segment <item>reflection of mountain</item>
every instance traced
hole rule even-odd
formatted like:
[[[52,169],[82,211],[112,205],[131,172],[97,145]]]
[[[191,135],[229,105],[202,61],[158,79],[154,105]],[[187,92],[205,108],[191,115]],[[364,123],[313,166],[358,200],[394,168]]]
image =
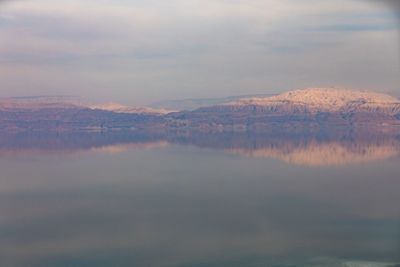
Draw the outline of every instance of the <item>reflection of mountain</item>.
[[[366,134],[360,135],[341,132],[334,132],[316,135],[304,134],[275,134],[263,135],[231,133],[202,134],[198,132],[156,134],[147,132],[127,131],[109,131],[104,133],[98,132],[38,133],[33,132],[1,134],[0,145],[0,155],[3,157],[19,155],[30,155],[48,153],[67,153],[85,151],[105,152],[114,154],[133,149],[144,149],[165,146],[169,143],[192,145],[199,147],[217,149],[240,155],[252,157],[275,158],[296,165],[318,166],[341,165],[381,160],[400,155],[400,141],[398,137],[391,135],[370,135]]]
[[[386,144],[364,144],[366,145],[352,144],[350,147],[345,144],[335,142],[323,144],[313,141],[306,145],[294,146],[291,144],[286,145],[283,147],[267,147],[255,149],[231,149],[230,152],[242,155],[254,157],[259,157],[276,158],[286,162],[298,165],[314,166],[343,165],[354,163],[360,163],[386,159],[395,156],[399,154],[399,145],[393,146],[393,142],[389,142]]]
[[[159,148],[168,146],[169,142],[162,140],[158,141],[156,141],[129,143],[112,144],[99,147],[96,147],[90,150],[92,152],[96,152],[112,154],[117,154],[134,149],[148,149]]]
[[[17,267],[92,266],[139,266],[309,266],[317,267],[358,266],[377,266],[394,267],[398,257],[399,217],[399,196],[398,160],[375,164],[318,170],[295,168],[266,159],[246,159],[223,152],[238,149],[249,151],[269,149],[290,153],[292,149],[337,144],[359,150],[369,146],[398,146],[399,140],[392,136],[370,136],[336,133],[313,136],[305,135],[187,134],[155,136],[145,133],[120,131],[103,133],[17,134],[0,134],[0,151],[13,152],[22,155],[36,149],[51,156],[30,154],[28,159],[9,160],[1,158],[0,193],[0,233],[0,265]],[[165,149],[144,150],[155,145],[166,145],[165,141],[176,144]],[[60,157],[54,154],[64,151],[71,154]],[[181,147],[185,145],[208,148]]]
[[[115,131],[111,132],[79,132],[57,133],[32,132],[14,133],[0,133],[0,156],[5,157],[22,155],[49,154],[68,153],[86,151],[100,151],[114,153],[121,152],[133,148],[147,148],[161,145],[165,145],[165,141],[162,141],[161,137],[150,133],[141,133],[130,131]]]
[[[400,155],[400,141],[397,136],[387,135],[347,135],[344,133],[337,132],[329,134],[319,135],[263,135],[229,134],[198,135],[182,137],[175,139],[174,142],[189,144],[193,144],[197,146],[218,149],[245,156],[253,157],[274,158],[296,165],[315,166],[341,165],[374,161],[386,159]]]

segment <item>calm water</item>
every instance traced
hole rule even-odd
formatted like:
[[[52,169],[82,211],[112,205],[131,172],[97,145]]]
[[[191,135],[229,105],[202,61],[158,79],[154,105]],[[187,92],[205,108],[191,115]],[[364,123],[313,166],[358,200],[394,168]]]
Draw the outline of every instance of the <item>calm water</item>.
[[[286,266],[400,266],[400,141],[398,137],[355,136],[257,135],[183,135],[168,136],[121,133],[30,134],[3,134],[0,143],[0,267],[57,267],[194,266]]]

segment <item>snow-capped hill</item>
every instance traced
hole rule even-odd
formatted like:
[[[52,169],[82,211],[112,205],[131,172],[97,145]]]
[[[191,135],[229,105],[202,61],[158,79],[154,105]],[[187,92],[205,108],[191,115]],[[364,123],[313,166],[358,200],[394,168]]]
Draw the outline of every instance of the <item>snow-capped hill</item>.
[[[380,93],[332,88],[310,88],[301,90],[296,90],[270,97],[256,97],[239,99],[225,104],[202,108],[189,112],[182,112],[171,115],[173,125],[188,125],[188,127],[208,131],[275,131],[279,129],[294,129],[304,131],[333,127],[350,128],[358,127],[377,128],[400,127],[400,100],[394,97]]]
[[[33,97],[20,97],[0,98],[0,110],[6,111],[21,110],[30,110],[53,109],[86,109],[108,111],[119,113],[139,114],[158,115],[162,115],[171,112],[171,111],[163,109],[159,109],[143,107],[132,107],[123,105],[116,103],[94,104],[80,97],[70,96],[35,96]]]
[[[16,98],[0,99],[0,129],[90,129],[95,128],[106,129],[110,128],[127,129],[158,129],[216,131],[238,131],[271,132],[280,130],[313,131],[335,127],[347,128],[390,129],[400,132],[400,102],[397,98],[379,93],[331,88],[311,88],[288,92],[276,96],[243,98],[229,103],[205,107],[190,111],[173,112],[163,109],[157,109],[142,107],[131,107],[115,103],[101,104],[94,104],[84,101],[79,98],[63,97]]]
[[[332,88],[310,88],[306,89],[290,91],[276,96],[268,97],[246,98],[225,104],[228,106],[264,106],[289,105],[306,107],[309,111],[326,112],[337,112],[346,110],[350,108],[387,109],[393,109],[395,113],[400,111],[400,100],[392,96],[380,93],[356,90]]]
[[[110,111],[118,113],[144,114],[161,115],[173,112],[165,109],[159,109],[143,107],[133,107],[122,105],[118,103],[105,103],[107,104],[102,104],[90,105],[89,107],[90,109],[94,109]]]

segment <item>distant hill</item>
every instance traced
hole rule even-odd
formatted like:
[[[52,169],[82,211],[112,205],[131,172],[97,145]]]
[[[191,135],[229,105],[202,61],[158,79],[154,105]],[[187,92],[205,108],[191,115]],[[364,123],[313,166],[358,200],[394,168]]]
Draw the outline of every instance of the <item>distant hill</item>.
[[[28,109],[33,110],[45,108],[68,108],[81,107],[87,105],[85,101],[81,98],[76,96],[27,96],[23,97],[16,97],[0,98],[0,111],[5,111],[10,110],[10,111],[19,109],[28,110]]]
[[[400,131],[400,100],[392,96],[386,94],[355,90],[331,88],[309,88],[307,89],[290,91],[279,95],[269,96],[261,95],[248,97],[236,97],[193,101],[197,104],[204,104],[208,102],[224,102],[219,104],[188,110],[174,112],[164,109],[141,107],[128,107],[116,103],[102,104],[93,104],[76,97],[44,97],[0,98],[0,130],[54,130],[58,131],[81,130],[133,129],[165,131],[245,132],[308,131],[313,132],[334,127],[338,127],[350,129],[361,128],[379,130],[390,130]]]
[[[276,96],[266,97],[257,97],[245,98],[214,106],[200,108],[195,110],[171,114],[172,122],[178,125],[186,125],[186,127],[204,130],[242,131],[272,131],[278,128],[298,129],[309,130],[332,126],[345,127],[361,126],[378,127],[390,125],[400,126],[400,100],[394,97],[385,94],[356,90],[329,88],[309,88],[301,90],[290,91]]]
[[[162,101],[151,104],[150,103],[150,107],[161,109],[173,110],[180,111],[185,111],[183,110],[189,111],[197,109],[203,107],[218,105],[230,102],[236,100],[244,98],[253,97],[265,97],[272,96],[272,94],[257,94],[255,95],[248,95],[232,96],[221,98],[195,98],[191,99],[171,100]]]
[[[25,110],[36,110],[48,108],[53,108],[86,109],[110,111],[118,113],[147,114],[165,114],[172,111],[170,111],[163,109],[158,109],[146,107],[133,107],[122,105],[118,103],[111,102],[107,103],[92,103],[80,97],[76,96],[29,96],[25,97],[20,97],[0,98],[0,110],[14,110],[18,109]]]
[[[41,96],[39,97],[30,97],[0,98],[0,130],[7,131],[19,131],[23,130],[38,131],[36,130],[49,131],[102,130],[111,129],[133,129],[155,127],[160,124],[163,120],[161,116],[167,111],[141,107],[129,107],[117,104],[93,104],[78,97],[52,96]]]

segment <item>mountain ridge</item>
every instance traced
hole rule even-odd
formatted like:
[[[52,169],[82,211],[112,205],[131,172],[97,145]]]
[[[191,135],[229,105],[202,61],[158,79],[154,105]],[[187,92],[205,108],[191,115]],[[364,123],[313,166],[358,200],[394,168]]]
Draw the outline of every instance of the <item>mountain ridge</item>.
[[[14,109],[31,110],[36,110],[52,108],[89,109],[96,110],[110,111],[118,113],[150,114],[157,114],[161,115],[173,111],[146,107],[132,107],[113,102],[103,103],[93,103],[78,96],[27,96],[25,97],[10,97],[0,98],[0,110],[10,110]]]
[[[274,96],[261,98],[250,98],[240,99],[236,101],[225,104],[226,105],[267,105],[275,103],[285,103],[305,105],[312,109],[313,108],[320,111],[338,111],[347,105],[354,104],[359,104],[364,105],[369,104],[377,106],[382,106],[395,104],[396,105],[400,105],[400,100],[390,95],[368,91],[360,90],[354,90],[343,88],[308,88],[306,89],[294,90]]]
[[[389,126],[400,127],[400,100],[390,95],[366,91],[332,88],[306,88],[308,89],[295,90],[272,96],[263,96],[237,99],[226,103],[199,108],[194,110],[173,112],[169,110],[158,109],[143,107],[129,107],[117,103],[95,104],[73,97],[56,97],[10,100],[10,98],[0,100],[0,129],[49,129],[53,130],[94,129],[100,130],[113,129],[132,129],[183,130],[207,131],[211,132],[226,131],[243,131],[266,132],[283,130],[314,131],[329,127],[345,127],[349,128],[360,127],[377,129],[382,128],[388,129]]]
[[[366,91],[331,88],[308,88],[306,89],[296,90],[269,97],[241,99],[224,104],[202,108],[192,111],[173,114],[172,118],[176,124],[183,124],[190,128],[205,130],[240,131],[273,131],[277,128],[283,128],[287,130],[315,130],[326,127],[345,127],[364,126],[377,128],[383,126],[400,126],[400,99],[384,94]]]

